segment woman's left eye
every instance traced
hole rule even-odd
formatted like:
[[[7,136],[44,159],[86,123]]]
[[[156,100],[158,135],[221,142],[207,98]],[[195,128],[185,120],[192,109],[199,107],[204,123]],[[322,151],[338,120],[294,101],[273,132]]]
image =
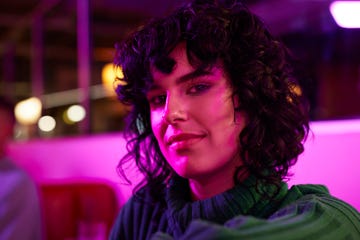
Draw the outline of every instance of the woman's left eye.
[[[203,84],[196,84],[192,86],[188,89],[188,93],[191,94],[198,94],[203,92],[209,89],[210,87],[210,85],[209,84],[205,84],[201,83]]]

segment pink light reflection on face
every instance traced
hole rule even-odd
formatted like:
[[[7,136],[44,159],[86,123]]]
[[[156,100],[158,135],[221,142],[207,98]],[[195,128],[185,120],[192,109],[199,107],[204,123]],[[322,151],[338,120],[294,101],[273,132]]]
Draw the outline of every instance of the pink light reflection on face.
[[[242,164],[238,154],[239,148],[238,137],[244,126],[245,120],[242,113],[235,113],[232,95],[232,90],[221,67],[214,67],[207,72],[195,75],[196,69],[190,65],[186,56],[184,44],[179,44],[169,55],[176,63],[171,73],[167,74],[153,68],[152,73],[155,87],[150,90],[147,96],[151,107],[151,121],[152,129],[161,149],[162,153],[175,172],[181,176],[201,182],[222,181],[232,181],[235,167]],[[169,145],[168,140],[174,136],[180,136],[176,141]]]

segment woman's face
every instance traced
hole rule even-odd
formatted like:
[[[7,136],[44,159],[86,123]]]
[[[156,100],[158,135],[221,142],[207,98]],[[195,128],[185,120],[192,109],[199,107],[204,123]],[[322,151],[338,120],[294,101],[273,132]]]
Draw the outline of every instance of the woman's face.
[[[226,77],[221,67],[215,67],[205,72],[193,68],[188,61],[185,50],[185,44],[179,44],[169,55],[176,63],[171,73],[164,73],[152,67],[153,85],[146,96],[150,105],[152,130],[158,142],[163,155],[176,173],[183,177],[196,180],[206,179],[212,177],[232,176],[236,167],[241,165],[239,154],[239,135],[245,124],[244,114],[234,112],[234,106],[232,98],[232,90]]]

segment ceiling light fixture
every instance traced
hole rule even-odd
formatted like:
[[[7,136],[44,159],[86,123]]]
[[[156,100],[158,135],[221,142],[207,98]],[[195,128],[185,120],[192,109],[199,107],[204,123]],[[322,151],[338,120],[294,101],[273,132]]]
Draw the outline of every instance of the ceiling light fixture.
[[[343,28],[360,28],[360,1],[335,1],[330,4],[329,8],[332,15],[337,25]]]

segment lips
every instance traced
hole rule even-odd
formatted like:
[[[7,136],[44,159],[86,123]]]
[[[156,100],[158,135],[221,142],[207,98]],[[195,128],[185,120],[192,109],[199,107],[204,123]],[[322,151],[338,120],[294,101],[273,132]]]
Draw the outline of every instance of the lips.
[[[183,147],[194,143],[198,141],[199,141],[205,137],[205,135],[201,134],[186,133],[183,133],[179,134],[171,135],[168,139],[167,137],[166,144],[169,146],[181,146]]]

